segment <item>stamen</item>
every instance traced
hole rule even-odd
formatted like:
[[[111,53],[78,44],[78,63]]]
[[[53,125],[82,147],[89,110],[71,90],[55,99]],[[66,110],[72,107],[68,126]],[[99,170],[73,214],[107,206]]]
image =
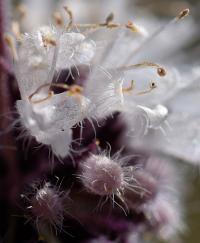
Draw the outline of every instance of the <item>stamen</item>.
[[[69,87],[69,86],[65,84],[55,84],[51,83],[53,84],[44,84],[40,86],[40,87],[36,89],[36,91],[31,94],[28,98],[30,102],[34,104],[41,103],[51,98],[54,94],[54,92],[49,90],[48,93],[48,95],[44,98],[36,100],[32,101],[34,100],[32,100],[34,96],[38,94],[41,90],[45,88],[56,87],[62,88],[66,90],[67,89],[68,91]]]
[[[132,21],[128,21],[126,25],[127,28],[134,32],[140,32],[141,33],[139,29]]]
[[[101,140],[97,139],[96,138],[95,143],[98,147],[100,145],[100,141]]]
[[[71,85],[69,88],[69,93],[67,94],[71,95],[75,95],[80,94],[83,92],[83,88],[81,86],[77,85]]]
[[[135,81],[133,80],[131,80],[131,82],[130,86],[126,88],[122,88],[122,92],[125,93],[129,93],[134,89],[135,85]]]
[[[70,30],[73,26],[73,14],[71,10],[66,6],[64,6],[64,10],[65,10],[68,16],[69,20],[69,22],[67,26],[67,30]]]
[[[33,100],[33,96],[35,96],[39,91],[40,90],[36,90],[35,92],[28,97],[30,102],[34,104],[42,103],[43,102],[51,98],[54,94],[52,91],[48,91],[48,95],[45,97],[41,99],[35,100],[33,102],[32,98]]]
[[[107,25],[111,23],[112,22],[114,18],[114,14],[112,13],[111,13],[107,16],[106,21],[106,23]]]
[[[18,60],[18,56],[15,44],[14,37],[13,39],[12,35],[8,34],[4,34],[4,39],[6,43],[9,48],[14,59],[14,60]]]
[[[22,34],[21,34],[19,22],[15,21],[13,21],[11,25],[11,28],[13,33],[18,41],[21,41],[22,37]]]
[[[142,91],[137,93],[136,95],[143,95],[149,93],[154,89],[158,87],[157,86],[155,82],[153,81],[151,81],[149,87],[150,85],[149,89]]]
[[[171,20],[166,24],[165,25],[160,27],[150,36],[148,37],[150,38],[145,39],[141,45],[129,55],[126,61],[127,63],[132,59],[133,55],[135,56],[136,54],[150,42],[161,33],[165,31],[166,29],[170,27],[174,24],[178,22],[178,21],[184,19],[187,15],[188,17],[189,11],[189,9],[184,9],[186,10],[182,10],[176,17]]]
[[[57,11],[58,12],[54,12],[53,14],[53,18],[57,26],[61,27],[65,24],[64,23],[61,13]]]
[[[157,69],[157,72],[160,77],[161,75],[161,77],[166,75],[166,70],[164,68],[160,67]]]
[[[139,68],[143,68],[148,67],[157,68],[157,74],[160,76],[165,76],[166,74],[166,70],[158,64],[150,62],[142,62],[144,63],[132,64],[134,65],[123,66],[116,69],[119,71],[127,71]]]
[[[184,10],[180,12],[180,13],[177,17],[179,20],[184,18],[189,15],[190,10],[188,9],[184,9]]]
[[[58,83],[53,83],[51,84],[44,84],[40,86],[40,87],[36,89],[36,91],[31,94],[28,98],[31,103],[36,104],[41,103],[51,98],[54,94],[54,92],[50,90],[48,92],[47,96],[43,98],[37,100],[33,100],[33,97],[38,94],[39,94],[40,91],[45,88],[49,88],[50,89],[52,87],[63,88],[65,90],[69,90],[68,95],[75,95],[80,96],[81,92],[82,94],[83,88],[81,86],[77,85],[72,85],[70,86],[66,84]]]
[[[115,23],[113,22],[114,16],[113,12],[112,14],[111,12],[107,17],[105,21],[106,22],[101,23],[87,24],[76,24],[75,23],[75,27],[79,28],[93,29],[106,28],[110,29],[115,28],[126,28],[132,31],[132,32],[136,32],[142,34],[142,32],[133,22],[129,21],[125,24]],[[74,27],[74,26],[70,26],[73,27]]]

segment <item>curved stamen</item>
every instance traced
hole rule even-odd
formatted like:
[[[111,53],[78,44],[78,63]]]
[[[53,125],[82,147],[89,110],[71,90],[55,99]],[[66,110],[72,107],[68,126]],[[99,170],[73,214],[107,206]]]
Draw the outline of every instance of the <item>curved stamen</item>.
[[[142,33],[138,27],[131,21],[129,21],[125,24],[115,23],[113,22],[114,16],[114,14],[112,13],[109,14],[106,19],[105,22],[99,23],[78,24],[74,24],[73,18],[73,14],[71,10],[66,6],[64,6],[64,8],[68,16],[69,20],[69,22],[67,26],[67,30],[69,30],[73,28],[73,27],[77,28],[92,29],[106,28],[110,29],[119,28],[126,28],[132,31],[133,32],[137,32],[141,34],[143,34]]]
[[[155,82],[153,80],[152,82],[151,80],[149,89],[142,91],[137,93],[136,95],[143,95],[149,93],[156,88],[157,88],[157,86]]]
[[[64,6],[64,10],[65,10],[68,16],[69,20],[68,24],[66,28],[68,30],[70,30],[73,26],[73,21],[74,23],[73,18],[73,14],[71,10],[68,8],[70,7]]]
[[[52,87],[62,88],[63,89],[69,91],[68,95],[80,95],[82,92],[83,88],[81,86],[77,85],[72,85],[70,86],[66,84],[58,83],[53,83],[51,84],[44,84],[37,88],[36,91],[31,94],[28,98],[31,103],[36,104],[41,103],[51,98],[54,94],[54,92],[50,90],[48,90],[48,93],[46,97],[40,99],[34,100],[33,99],[34,96],[40,93],[41,90],[45,88],[49,88],[50,89]]]
[[[122,88],[122,92],[125,93],[129,93],[134,89],[135,85],[135,81],[133,80],[131,80],[131,82],[130,86],[126,88]]]
[[[166,75],[166,71],[163,67],[158,64],[150,62],[144,62],[140,63],[131,65],[124,66],[116,68],[117,71],[127,71],[139,68],[143,68],[148,67],[157,68],[157,74],[160,76],[164,76]]]
[[[185,9],[181,11],[176,17],[171,20],[166,24],[158,28],[155,32],[142,42],[140,46],[129,55],[126,61],[127,64],[132,58],[134,56],[143,48],[150,42],[159,35],[159,34],[163,32],[174,24],[178,22],[178,21],[183,19],[187,16],[189,15],[189,9]]]

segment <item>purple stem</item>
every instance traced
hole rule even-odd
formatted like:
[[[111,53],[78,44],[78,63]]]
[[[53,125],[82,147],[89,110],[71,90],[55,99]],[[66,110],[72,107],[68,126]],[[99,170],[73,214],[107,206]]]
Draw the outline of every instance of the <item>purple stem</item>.
[[[12,88],[15,81],[13,76],[11,78],[9,65],[10,61],[6,46],[4,40],[4,35],[6,28],[7,21],[5,16],[7,13],[6,8],[6,4],[7,0],[0,0],[0,44],[1,42],[0,49],[0,58],[1,62],[0,69],[0,116],[1,114],[0,121],[0,129],[2,132],[6,130],[11,125],[5,115],[7,113],[13,110],[15,100],[12,94]],[[17,187],[19,180],[19,173],[17,155],[17,151],[9,149],[9,147],[15,147],[15,139],[12,132],[6,132],[1,134],[1,139],[0,137],[1,144],[6,145],[0,151],[1,158],[3,159],[6,164],[8,168],[8,172],[7,177],[4,181],[2,186],[6,188],[8,197],[7,199],[15,200],[17,195]]]

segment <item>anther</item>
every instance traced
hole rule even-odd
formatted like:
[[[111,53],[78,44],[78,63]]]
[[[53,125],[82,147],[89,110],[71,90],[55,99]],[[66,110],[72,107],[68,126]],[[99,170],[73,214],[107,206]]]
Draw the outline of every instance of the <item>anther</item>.
[[[139,68],[144,68],[148,67],[157,68],[157,74],[160,76],[165,76],[166,74],[166,70],[158,64],[149,62],[142,62],[144,63],[140,63],[126,66],[118,67],[117,70],[120,71],[127,71]]]
[[[71,85],[70,87],[69,85],[69,90],[68,94],[71,95],[78,95],[82,94],[83,90],[83,88],[81,86],[77,85]]]
[[[53,18],[57,26],[58,26],[62,27],[64,23],[63,19],[60,12],[54,12],[53,14]]]
[[[9,34],[4,34],[4,39],[11,52],[14,59],[14,60],[18,60],[18,56],[16,48],[14,41],[14,38]]]
[[[162,77],[166,75],[166,70],[164,68],[160,67],[156,69],[158,70],[157,71],[158,75]]]
[[[126,25],[126,29],[127,28],[134,32],[140,32],[136,25],[131,21],[128,21]]]
[[[153,89],[157,87],[156,83],[153,81],[151,81],[150,84],[150,88]]]
[[[151,92],[153,89],[157,88],[157,86],[155,82],[153,81],[151,81],[149,85],[149,89],[142,91],[137,93],[136,95],[143,95]]]
[[[111,13],[107,16],[106,21],[107,26],[108,25],[112,22],[114,18],[114,14],[112,13]]]
[[[97,139],[96,138],[95,143],[98,147],[100,145],[100,141],[101,140]]]
[[[184,9],[184,10],[180,12],[180,13],[177,17],[178,19],[182,19],[189,15],[190,10],[188,9]]]

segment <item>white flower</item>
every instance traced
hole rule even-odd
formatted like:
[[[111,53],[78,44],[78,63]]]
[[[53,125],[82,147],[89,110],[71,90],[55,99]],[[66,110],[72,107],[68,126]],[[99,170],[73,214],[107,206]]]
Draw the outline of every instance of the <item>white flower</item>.
[[[94,55],[95,49],[95,43],[86,38],[83,34],[72,32],[65,32],[59,29],[52,27],[45,26],[40,28],[36,31],[30,34],[25,34],[20,45],[18,53],[18,59],[15,64],[17,79],[22,99],[17,102],[17,109],[20,115],[20,119],[22,124],[28,131],[31,136],[35,137],[38,142],[48,145],[51,145],[52,149],[57,156],[64,157],[69,153],[69,146],[72,140],[71,128],[88,116],[90,100],[79,94],[74,95],[70,88],[66,92],[59,94],[54,94],[49,90],[52,83],[55,72],[59,72],[63,69],[70,69],[75,66],[76,67],[81,64],[89,65]],[[59,149],[59,141],[65,138]]]

